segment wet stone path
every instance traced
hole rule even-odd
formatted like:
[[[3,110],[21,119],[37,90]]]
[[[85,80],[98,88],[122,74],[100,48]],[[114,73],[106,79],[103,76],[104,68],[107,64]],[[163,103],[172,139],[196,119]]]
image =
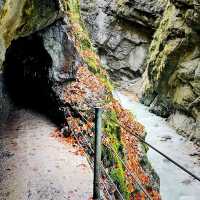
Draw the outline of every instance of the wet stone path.
[[[0,200],[79,200],[88,200],[92,195],[92,172],[87,162],[85,157],[75,154],[76,149],[70,145],[63,144],[50,136],[50,133],[55,129],[55,125],[43,116],[26,110],[18,110],[12,114],[7,123],[0,127]]]

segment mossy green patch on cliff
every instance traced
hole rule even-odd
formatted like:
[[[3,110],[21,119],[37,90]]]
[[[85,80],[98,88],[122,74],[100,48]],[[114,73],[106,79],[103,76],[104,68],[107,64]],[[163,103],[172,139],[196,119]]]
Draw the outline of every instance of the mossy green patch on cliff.
[[[73,35],[75,36],[76,45],[79,50],[80,54],[82,55],[83,59],[88,66],[91,71],[101,80],[103,84],[107,87],[108,91],[112,91],[113,88],[111,83],[106,72],[102,67],[99,58],[98,58],[90,40],[89,35],[83,22],[81,18],[80,11],[80,5],[79,0],[69,0],[67,1],[68,9],[68,15],[71,22],[73,31]]]
[[[44,28],[51,24],[59,17],[58,12],[59,14],[59,9],[54,0],[47,1],[31,0],[6,0],[0,14],[0,45],[1,49],[0,56],[0,66],[2,62],[3,62],[6,50],[14,39],[32,34],[34,32]]]
[[[117,5],[120,7],[124,5],[126,1],[124,0],[117,0]]]
[[[188,103],[193,102],[197,97],[193,92],[190,86],[189,85],[185,85],[181,84],[176,88],[174,95],[173,101],[179,108],[183,110],[188,108]]]
[[[73,29],[73,33],[76,39],[77,45],[80,51],[89,50],[93,50],[92,47],[91,40],[90,42],[89,36],[87,32],[84,24],[82,21],[80,11],[80,7],[79,0],[69,0],[67,1],[68,9],[68,13],[70,20],[72,23]]]
[[[106,158],[113,161],[112,166],[109,172],[110,175],[119,188],[123,195],[126,199],[129,199],[130,195],[129,191],[128,193],[128,188],[126,179],[125,170],[123,165],[120,159],[124,160],[125,159],[123,150],[124,148],[121,140],[120,133],[120,128],[116,112],[114,110],[105,112],[104,117],[104,131],[107,136],[108,136],[109,140],[109,142],[108,142],[112,149],[108,148],[104,148],[103,151],[103,161],[105,155],[110,155]],[[119,156],[115,155],[118,154]]]
[[[28,33],[37,31],[49,25],[54,22],[59,15],[60,11],[59,9],[60,9],[56,2],[51,0],[52,1],[45,2],[47,1],[41,2],[37,0],[28,0],[30,1],[25,1],[24,8],[23,6],[22,14],[21,19],[22,17],[21,26],[18,27],[17,32],[20,36]]]
[[[188,43],[185,35],[190,33],[191,30],[185,25],[185,20],[181,17],[181,12],[176,10],[177,9],[173,4],[169,3],[164,13],[164,15],[160,25],[155,34],[149,50],[149,55],[147,60],[147,64],[148,76],[149,81],[147,81],[145,86],[146,90],[146,96],[151,96],[150,94],[155,92],[157,93],[161,92],[167,95],[170,87],[169,80],[176,68],[178,64],[179,60],[185,52],[188,47]],[[180,15],[176,14],[180,12]],[[184,46],[186,48],[183,50]]]
[[[146,79],[145,90],[142,101],[148,105],[152,104],[151,109],[153,112],[162,116],[163,111],[167,111],[167,116],[178,110],[191,117],[192,116],[196,122],[199,116],[192,111],[198,109],[199,104],[197,104],[199,96],[199,87],[200,81],[196,77],[199,71],[200,45],[199,29],[200,25],[199,21],[200,11],[196,6],[194,1],[188,1],[169,1],[162,18],[160,25],[156,31],[150,46],[147,62]],[[191,131],[186,134],[190,135]]]
[[[1,19],[0,28],[3,30],[4,36],[3,36],[5,40],[7,45],[6,46],[10,44],[10,41],[14,38],[12,37],[17,37],[22,36],[33,33],[35,31],[43,28],[47,26],[51,23],[54,22],[59,11],[59,9],[54,1],[50,2],[41,2],[37,0],[20,0],[13,2],[10,1],[12,0],[7,0],[1,12],[0,21]]]

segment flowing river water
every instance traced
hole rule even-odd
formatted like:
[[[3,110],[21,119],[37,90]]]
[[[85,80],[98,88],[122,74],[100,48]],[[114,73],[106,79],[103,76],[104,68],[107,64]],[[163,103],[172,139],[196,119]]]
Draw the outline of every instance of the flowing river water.
[[[200,149],[187,140],[183,137],[177,134],[175,130],[169,126],[169,124],[163,118],[159,117],[154,114],[150,113],[148,108],[136,101],[132,94],[116,91],[114,94],[115,98],[119,100],[124,108],[130,110],[134,114],[138,121],[144,125],[147,133],[146,141],[151,144],[162,152],[166,154],[173,159],[190,171],[200,177]],[[153,150],[149,149],[147,156],[152,166],[160,177],[160,186],[161,196],[163,200],[200,200],[200,183],[187,174],[163,157]]]

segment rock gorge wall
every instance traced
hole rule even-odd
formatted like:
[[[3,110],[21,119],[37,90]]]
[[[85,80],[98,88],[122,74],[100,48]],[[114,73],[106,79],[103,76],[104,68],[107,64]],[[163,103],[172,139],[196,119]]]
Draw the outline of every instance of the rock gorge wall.
[[[146,149],[144,145],[139,143],[130,133],[131,132],[145,137],[144,129],[142,125],[137,122],[130,113],[122,109],[119,103],[112,98],[112,87],[107,74],[103,68],[98,57],[95,52],[89,37],[81,20],[78,0],[50,0],[46,1],[32,0],[8,0],[0,2],[1,9],[0,14],[0,48],[1,46],[0,58],[1,72],[3,77],[0,83],[0,104],[7,116],[12,110],[6,109],[5,105],[9,105],[9,98],[17,105],[40,109],[47,114],[61,126],[63,131],[66,135],[75,134],[82,141],[81,134],[84,134],[92,144],[94,140],[94,106],[105,106],[105,112],[103,117],[104,123],[103,129],[104,133],[103,147],[102,158],[104,166],[109,174],[113,179],[125,199],[137,198],[143,198],[144,194],[130,175],[130,172],[136,174],[153,199],[160,199],[159,192],[159,178],[149,164],[146,155]],[[108,144],[120,155],[120,158],[127,164],[129,173],[123,166],[119,158],[114,155]],[[114,199],[120,199],[117,191],[107,182],[111,194]],[[85,149],[89,156],[93,156],[86,143],[82,142]],[[123,129],[121,125],[129,127],[128,131]],[[0,116],[5,119],[2,111]],[[4,123],[0,121],[1,125]]]
[[[145,85],[145,90],[143,100],[147,105],[151,104],[153,111],[162,115],[166,116],[173,112],[169,119],[171,124],[177,128],[181,133],[185,134],[199,143],[200,139],[200,103],[199,99],[200,95],[199,86],[200,88],[199,63],[199,49],[200,45],[199,28],[199,19],[200,9],[198,1],[170,1],[166,8],[161,22],[155,34],[149,50],[147,65],[147,77]]]
[[[148,30],[140,27],[135,23],[137,25],[133,26],[131,24],[131,20],[122,20],[127,17],[124,15],[130,15],[126,12],[132,13],[132,11],[128,9],[120,12],[115,1],[91,0],[86,2],[81,0],[82,14],[88,28],[91,33],[93,41],[97,45],[99,54],[104,65],[110,74],[112,79],[116,80],[133,79],[140,77],[144,70],[143,66],[147,53],[150,42],[151,35],[148,35]]]
[[[152,37],[155,30],[158,26],[166,3],[163,1],[157,1],[153,0],[149,1],[142,1],[112,0],[108,1],[102,0],[89,0],[86,2],[81,0],[81,7],[83,19],[85,20],[87,27],[91,34],[93,40],[96,45],[102,61],[114,81],[119,80],[132,80],[141,77],[145,69],[144,63],[145,63]]]
[[[1,62],[4,60],[5,52],[9,45],[12,40],[22,36],[30,35],[29,34],[42,29],[53,23],[57,19],[61,17],[62,10],[60,9],[60,5],[59,1],[49,0],[44,2],[34,1],[35,0],[30,1],[22,0],[18,1],[14,1],[10,0],[6,1],[2,0],[1,3],[1,7],[2,7],[0,16],[1,20],[0,29],[2,33],[0,38],[1,58]]]
[[[63,12],[60,10],[58,2],[53,0],[47,1],[42,3],[38,1],[29,1],[23,0],[15,1],[9,0],[11,1],[0,0],[0,32],[1,30],[0,39],[0,70],[1,78],[0,82],[1,88],[0,86],[1,99],[0,103],[1,111],[1,125],[7,117],[12,107],[12,104],[9,97],[7,89],[5,85],[5,78],[2,71],[3,69],[3,63],[5,60],[5,65],[7,65],[6,57],[6,52],[12,41],[17,39],[20,37],[25,37],[32,34],[37,31],[43,29],[49,25],[53,23],[62,16]],[[12,83],[17,85],[19,88],[14,88],[20,92],[20,86],[19,82],[21,77],[19,77]],[[13,68],[13,72],[10,72],[14,75],[15,68]],[[26,51],[23,48],[22,51]]]
[[[132,84],[131,88],[125,83],[125,88],[129,87],[129,89],[138,95],[143,103],[151,107],[151,111],[157,114],[168,118],[170,123],[181,133],[189,137],[199,144],[200,136],[200,127],[199,112],[200,108],[199,99],[199,88],[200,84],[199,79],[199,13],[200,9],[198,0],[139,0],[120,0],[102,1],[88,0],[86,4],[84,0],[82,3],[82,14],[85,21],[95,43],[101,59],[112,78],[116,81],[122,80]],[[143,96],[139,91],[143,87]],[[143,75],[143,80],[140,79]]]

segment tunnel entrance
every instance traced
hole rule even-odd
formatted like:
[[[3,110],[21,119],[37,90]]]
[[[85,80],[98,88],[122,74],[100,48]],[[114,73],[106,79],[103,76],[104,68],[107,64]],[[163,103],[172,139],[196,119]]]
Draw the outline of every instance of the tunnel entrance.
[[[10,97],[12,101],[17,107],[24,108],[33,109],[40,112],[47,114],[55,121],[60,121],[60,114],[57,109],[55,103],[52,99],[51,84],[52,84],[49,78],[49,69],[52,64],[52,60],[50,56],[44,47],[43,42],[41,37],[35,34],[31,36],[20,38],[12,42],[11,46],[7,50],[4,63],[3,71],[4,83]],[[57,113],[51,111],[57,111]]]

